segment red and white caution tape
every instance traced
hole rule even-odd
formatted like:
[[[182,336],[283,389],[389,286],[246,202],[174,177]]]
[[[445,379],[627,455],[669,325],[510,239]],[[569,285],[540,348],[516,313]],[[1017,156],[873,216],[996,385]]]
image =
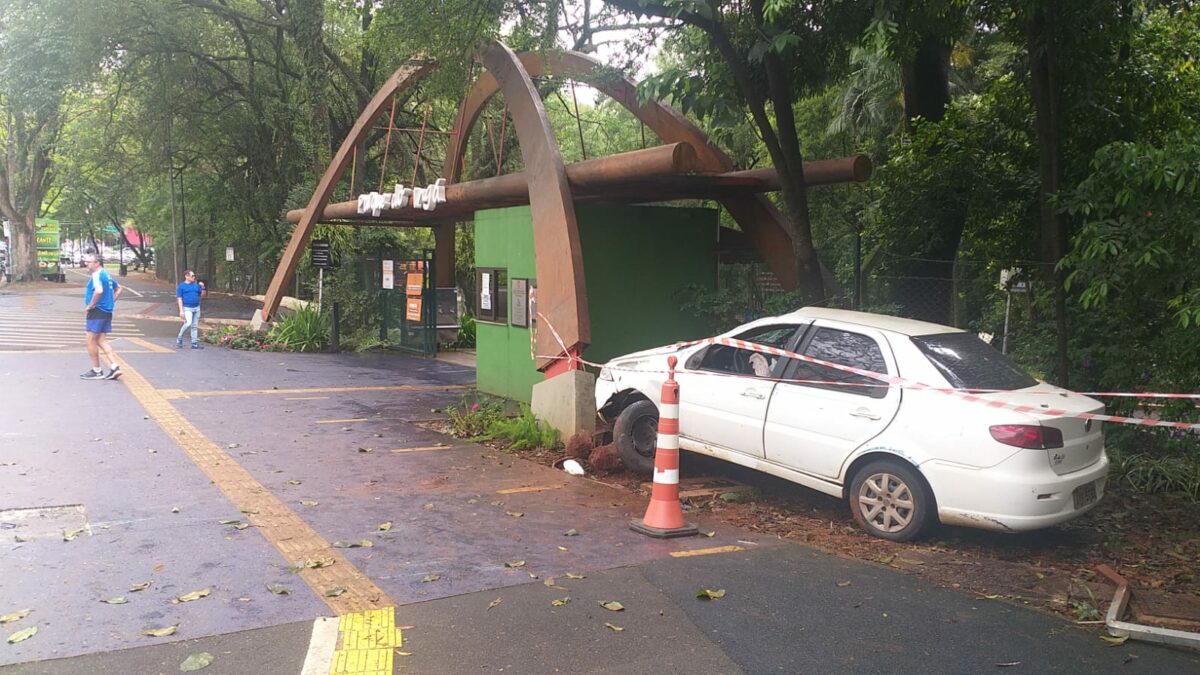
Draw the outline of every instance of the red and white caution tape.
[[[1018,404],[980,396],[989,393],[1005,393],[1001,390],[963,389],[938,387],[904,378],[839,364],[778,348],[726,337],[712,337],[674,344],[676,350],[700,344],[718,344],[769,355],[799,360],[872,379],[893,387],[942,393],[993,408],[1051,417],[1063,417],[1143,426],[1190,430],[1200,430],[1200,423],[1174,422],[1135,417],[1107,415]],[[630,370],[640,372],[666,372],[655,369],[626,369],[588,361],[570,353],[561,337],[543,314],[537,316],[544,321],[562,350],[559,355],[538,357],[549,359],[568,359],[573,362],[611,370]],[[1124,396],[1149,398],[1200,399],[1200,394],[1154,394],[1103,392],[1080,394],[1088,396]],[[880,386],[873,384],[802,380],[785,380],[794,383],[873,387]]]

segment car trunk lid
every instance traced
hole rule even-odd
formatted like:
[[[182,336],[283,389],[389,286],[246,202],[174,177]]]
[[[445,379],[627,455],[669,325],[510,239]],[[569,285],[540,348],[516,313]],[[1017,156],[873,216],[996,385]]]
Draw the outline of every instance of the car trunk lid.
[[[989,401],[999,401],[1029,408],[1025,413],[1042,426],[1054,428],[1061,432],[1063,440],[1062,447],[1046,449],[1047,461],[1056,474],[1063,475],[1085,468],[1099,461],[1104,451],[1102,422],[1076,417],[1082,413],[1104,415],[1104,405],[1097,400],[1044,383],[1035,386],[1019,390],[984,394],[979,397]]]

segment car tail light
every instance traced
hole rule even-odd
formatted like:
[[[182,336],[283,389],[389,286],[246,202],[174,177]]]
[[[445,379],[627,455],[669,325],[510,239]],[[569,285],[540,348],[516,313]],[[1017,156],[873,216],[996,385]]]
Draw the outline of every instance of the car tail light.
[[[991,436],[998,442],[1012,446],[1031,449],[1046,449],[1063,447],[1062,431],[1056,428],[1037,425],[995,425],[990,427]]]

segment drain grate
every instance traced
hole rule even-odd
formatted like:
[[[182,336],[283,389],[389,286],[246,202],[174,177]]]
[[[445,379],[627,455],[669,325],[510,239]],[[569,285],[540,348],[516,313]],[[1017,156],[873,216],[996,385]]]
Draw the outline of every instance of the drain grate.
[[[6,539],[11,537],[19,541],[31,541],[39,539],[62,539],[64,531],[77,532],[81,530],[80,534],[89,536],[92,534],[84,505],[70,505],[7,509],[0,509],[0,535]]]

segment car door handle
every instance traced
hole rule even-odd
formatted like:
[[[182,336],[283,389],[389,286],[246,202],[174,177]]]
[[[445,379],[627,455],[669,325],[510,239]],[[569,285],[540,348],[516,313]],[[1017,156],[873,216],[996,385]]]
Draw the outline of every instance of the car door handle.
[[[755,389],[747,389],[741,393],[742,396],[761,400],[765,399],[766,395]]]
[[[872,420],[880,420],[881,416],[872,412],[869,409],[860,407],[848,413],[852,416],[864,418]]]

